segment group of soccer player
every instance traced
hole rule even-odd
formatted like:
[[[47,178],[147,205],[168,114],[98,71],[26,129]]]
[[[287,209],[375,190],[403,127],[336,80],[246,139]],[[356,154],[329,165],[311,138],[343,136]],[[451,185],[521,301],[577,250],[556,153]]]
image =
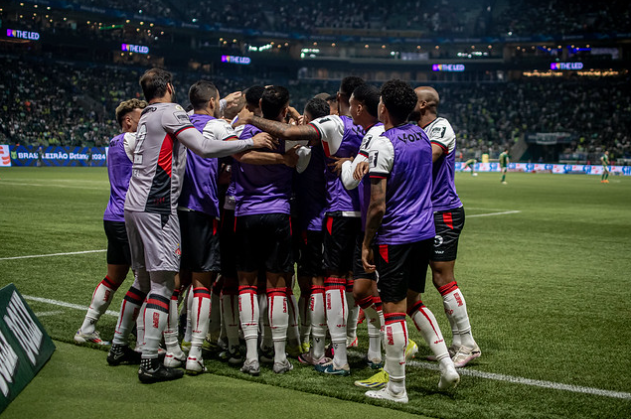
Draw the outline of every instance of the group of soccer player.
[[[465,217],[454,183],[456,136],[449,122],[437,114],[439,95],[431,86],[414,89],[400,80],[391,80],[379,89],[354,76],[342,80],[333,109],[321,94],[307,102],[302,115],[290,106],[289,90],[281,86],[251,86],[238,100],[244,108],[231,120],[221,116],[226,102],[212,83],[200,80],[189,88],[189,112],[176,103],[171,73],[151,68],[139,80],[147,102],[133,99],[122,103],[115,112],[123,133],[111,140],[108,157],[111,196],[103,219],[108,242],[107,275],[95,290],[85,319],[74,341],[104,344],[94,326],[131,268],[135,279],[124,297],[107,361],[111,365],[140,362],[138,377],[144,383],[178,379],[185,373],[195,375],[206,371],[201,350],[208,345],[224,344],[223,358],[249,375],[259,375],[261,362],[270,362],[275,373],[282,374],[294,369],[287,353],[323,374],[350,375],[347,347],[356,347],[358,317],[361,309],[368,329],[369,345],[366,363],[379,371],[374,377],[354,383],[371,389],[366,396],[406,403],[405,359],[418,350],[408,337],[406,315],[412,319],[439,364],[441,390],[456,388],[460,378],[457,370],[482,354],[472,335],[465,300],[453,276],[458,244]],[[446,345],[434,315],[421,301],[428,265],[452,329],[452,346]],[[179,340],[178,301],[186,308],[188,319],[182,344]],[[135,350],[127,342],[135,323],[137,340]],[[296,280],[301,292],[298,302],[292,292]]]

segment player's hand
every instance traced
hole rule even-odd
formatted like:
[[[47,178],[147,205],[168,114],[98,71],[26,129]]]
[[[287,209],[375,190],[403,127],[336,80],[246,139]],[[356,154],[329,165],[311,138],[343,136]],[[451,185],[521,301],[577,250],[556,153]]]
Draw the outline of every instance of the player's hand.
[[[369,163],[365,161],[358,163],[352,177],[356,180],[360,180],[360,182],[369,170]]]
[[[226,96],[224,99],[227,103],[227,107],[235,106],[239,101],[242,95],[242,91],[235,91]]]
[[[374,256],[373,249],[364,245],[362,247],[362,261],[363,267],[366,273],[371,273],[376,271],[376,267],[374,264]]]
[[[301,146],[300,145],[296,145],[291,149],[287,151],[286,152],[283,156],[284,163],[286,166],[294,168],[297,164],[299,159],[299,157],[296,152]]]
[[[328,164],[328,165],[335,174],[339,175],[341,172],[343,163],[346,161],[352,161],[352,158],[348,158],[330,157],[333,161],[329,163]]]
[[[290,106],[288,106],[288,116],[292,119],[296,121],[298,121],[302,116],[294,107]]]
[[[254,113],[249,111],[247,107],[243,107],[243,109],[239,112],[237,116],[237,120],[233,123],[233,127],[235,127],[243,125],[250,124],[251,120],[254,115]]]
[[[268,133],[260,132],[262,133],[257,134],[252,138],[253,142],[253,148],[267,148],[271,150],[275,148],[278,144],[278,140],[274,138]]]

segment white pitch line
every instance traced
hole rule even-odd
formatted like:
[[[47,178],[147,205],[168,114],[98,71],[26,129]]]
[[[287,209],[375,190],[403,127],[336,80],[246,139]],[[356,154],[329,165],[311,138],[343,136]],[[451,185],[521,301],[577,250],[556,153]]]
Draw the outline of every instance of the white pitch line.
[[[26,295],[22,296],[27,300],[39,302],[58,306],[68,308],[84,311],[87,311],[88,307],[56,300],[49,299]],[[104,313],[111,316],[118,317],[119,313],[111,310],[108,310]]]
[[[93,250],[73,252],[64,253],[46,254],[36,255],[32,255],[13,257],[0,258],[0,261],[5,260],[11,260],[31,258],[50,257],[57,256],[72,255],[81,254],[96,253],[105,252],[107,249],[103,249],[99,250]]]
[[[2,186],[20,186],[35,187],[58,188],[80,189],[87,190],[99,190],[95,187],[76,185],[60,185],[52,183],[41,184],[39,183],[14,182],[13,182],[10,181],[1,183]],[[105,186],[102,190],[106,190]]]
[[[56,315],[61,314],[64,312],[60,310],[56,310],[58,311],[52,311],[36,312],[34,313],[37,317],[52,316]]]
[[[571,385],[541,380],[537,380],[520,377],[506,375],[502,374],[490,373],[477,370],[459,368],[458,373],[462,375],[482,378],[544,388],[567,391],[577,393],[581,393],[622,399],[631,400],[631,393],[611,391],[595,388]],[[419,361],[410,361],[406,364],[413,366],[431,370],[439,370],[438,364]]]
[[[521,211],[514,210],[512,211],[497,212],[491,213],[478,214],[470,215],[466,215],[465,218],[484,217],[492,216],[505,215],[521,213]]]

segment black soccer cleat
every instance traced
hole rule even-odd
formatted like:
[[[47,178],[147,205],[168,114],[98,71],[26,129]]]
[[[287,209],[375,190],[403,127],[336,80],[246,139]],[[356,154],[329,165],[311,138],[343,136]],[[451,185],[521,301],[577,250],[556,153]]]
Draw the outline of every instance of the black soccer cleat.
[[[133,350],[127,346],[117,345],[113,344],[111,347],[107,357],[107,361],[110,366],[117,366],[121,364],[139,364],[141,361],[141,354]]]
[[[141,383],[145,384],[149,384],[164,381],[169,381],[179,379],[183,377],[184,373],[185,372],[180,369],[166,367],[156,358],[152,359],[143,359],[138,372],[138,377]]]

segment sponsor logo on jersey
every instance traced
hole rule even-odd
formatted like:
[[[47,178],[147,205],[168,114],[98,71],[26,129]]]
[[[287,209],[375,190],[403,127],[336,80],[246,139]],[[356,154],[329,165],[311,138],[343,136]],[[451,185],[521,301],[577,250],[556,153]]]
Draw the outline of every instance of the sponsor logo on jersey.
[[[439,247],[443,244],[444,240],[441,235],[436,235],[434,239],[434,245],[435,247]]]

